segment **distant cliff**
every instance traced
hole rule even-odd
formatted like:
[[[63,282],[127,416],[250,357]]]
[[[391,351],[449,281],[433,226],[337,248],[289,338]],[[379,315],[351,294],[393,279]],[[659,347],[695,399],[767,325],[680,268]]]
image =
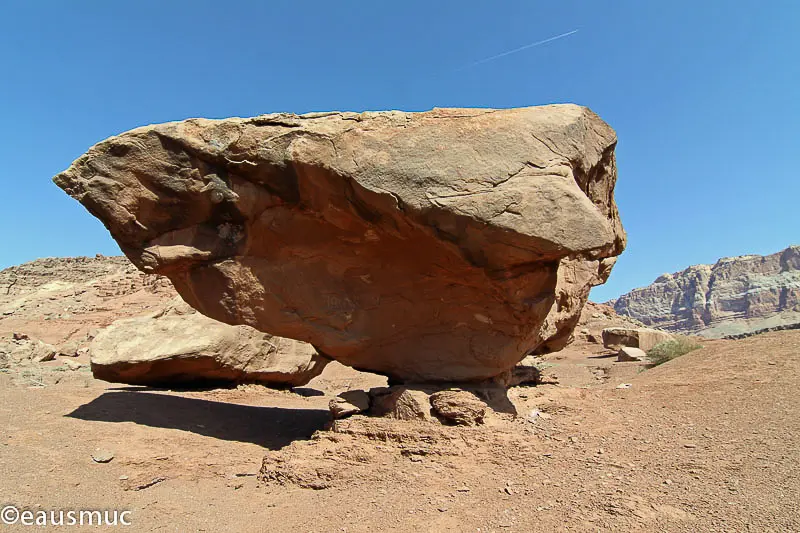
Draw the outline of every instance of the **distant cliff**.
[[[661,275],[652,285],[636,289],[609,303],[618,314],[635,318],[647,325],[671,331],[695,334],[713,338],[744,334],[768,328],[783,327],[800,323],[800,246],[792,246],[780,252],[766,256],[750,255],[720,259],[715,265],[695,265],[677,273]]]

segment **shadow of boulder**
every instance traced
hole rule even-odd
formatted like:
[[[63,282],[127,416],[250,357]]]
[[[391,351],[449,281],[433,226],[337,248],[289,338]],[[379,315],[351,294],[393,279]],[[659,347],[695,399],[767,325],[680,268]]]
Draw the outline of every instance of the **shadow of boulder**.
[[[329,412],[325,410],[253,406],[221,402],[148,392],[122,391],[107,392],[88,403],[79,407],[65,416],[88,421],[117,422],[132,422],[146,426],[186,431],[223,440],[252,443],[273,450],[281,449],[294,441],[308,439],[316,431],[324,428],[329,419]]]

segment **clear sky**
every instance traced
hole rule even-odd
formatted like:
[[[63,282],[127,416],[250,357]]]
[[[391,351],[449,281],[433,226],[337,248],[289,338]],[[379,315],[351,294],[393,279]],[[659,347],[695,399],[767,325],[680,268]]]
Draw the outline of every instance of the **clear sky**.
[[[799,1],[503,1],[274,1],[268,2],[139,0],[135,2],[17,0],[0,5],[0,184],[0,268],[45,256],[111,254],[120,253],[101,223],[49,181],[93,144],[109,136],[145,124],[195,117],[249,116],[272,112],[399,109],[413,111],[438,107],[512,107],[572,101],[590,107],[618,131],[618,201],[630,242],[607,284],[592,291],[592,299],[602,301],[653,281],[658,275],[725,256],[773,252],[800,241],[800,11]],[[576,30],[568,36],[509,54],[503,53]]]

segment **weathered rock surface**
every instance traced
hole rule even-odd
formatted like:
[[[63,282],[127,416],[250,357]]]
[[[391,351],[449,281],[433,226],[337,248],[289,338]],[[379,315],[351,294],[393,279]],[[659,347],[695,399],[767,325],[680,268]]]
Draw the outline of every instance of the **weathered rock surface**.
[[[656,345],[673,338],[672,334],[650,328],[640,328],[613,327],[602,330],[602,336],[604,347],[612,349],[618,349],[622,347],[630,347],[639,348],[645,351],[649,350]]]
[[[675,332],[688,333],[714,338],[745,334],[764,329],[789,326],[800,323],[800,246],[792,246],[780,252],[766,256],[751,255],[720,259],[715,265],[697,265],[673,274],[664,274],[647,287],[636,289],[614,301],[613,306],[619,314],[633,317],[648,325]]]
[[[125,319],[117,321],[97,334],[90,346],[92,372],[96,378],[114,382],[155,385],[194,384],[205,382],[245,382],[275,385],[303,385],[321,373],[328,359],[319,356],[311,346],[303,342],[271,336],[246,326],[231,326],[203,316],[178,299],[164,310],[150,316]]]
[[[400,381],[480,380],[508,370],[529,352],[558,350],[568,342],[591,287],[604,282],[626,241],[612,195],[616,179],[614,132],[591,111],[571,104],[506,110],[438,109],[424,113],[319,113],[300,116],[283,114],[244,119],[210,120],[197,119],[139,128],[97,144],[54,181],[104,223],[125,253],[141,270],[166,275],[186,301],[207,316],[232,324],[246,324],[271,333],[312,343],[323,353],[353,367],[382,373]]]
[[[0,367],[6,367],[13,363],[22,364],[43,362],[52,360],[57,356],[57,351],[55,347],[49,344],[36,339],[32,339],[24,335],[15,335],[11,338],[6,338],[0,339]]]

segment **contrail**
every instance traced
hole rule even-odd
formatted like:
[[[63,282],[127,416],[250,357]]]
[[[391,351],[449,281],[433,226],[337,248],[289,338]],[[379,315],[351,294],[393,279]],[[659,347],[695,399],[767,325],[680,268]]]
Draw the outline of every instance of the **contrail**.
[[[474,62],[456,69],[452,72],[456,72],[488,62],[531,48],[569,36],[578,32],[580,30],[576,29],[571,31],[533,43],[486,58]]]

